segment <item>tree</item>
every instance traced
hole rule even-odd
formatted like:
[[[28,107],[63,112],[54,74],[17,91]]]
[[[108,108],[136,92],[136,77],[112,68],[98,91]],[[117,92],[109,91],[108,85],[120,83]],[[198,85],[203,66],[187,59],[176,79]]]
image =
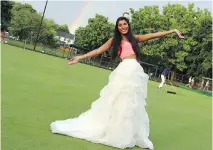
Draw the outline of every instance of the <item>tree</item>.
[[[54,22],[50,21],[52,20],[44,19],[42,25],[42,27],[40,33],[39,42],[41,42],[48,45],[53,46],[55,42],[56,42],[54,38],[56,34],[56,32],[54,28],[55,26]]]
[[[12,14],[11,11],[13,7],[14,3],[15,2],[9,1],[1,1],[1,27],[3,30],[8,28],[8,25],[10,22]]]
[[[57,25],[56,27],[56,31],[62,31],[68,33],[69,33],[69,29],[67,25],[66,24],[64,25]]]
[[[168,4],[168,5],[164,7],[163,11],[164,17],[165,15],[168,19],[169,17],[169,25],[170,29],[176,29],[174,28],[181,30],[184,35],[185,33],[185,39],[183,40],[178,39],[178,37],[173,35],[168,36],[163,39],[165,39],[164,43],[166,44],[168,43],[167,40],[168,40],[173,43],[172,44],[167,51],[167,54],[171,54],[169,56],[167,55],[168,62],[174,65],[175,65],[177,70],[182,71],[187,68],[187,66],[185,60],[186,58],[189,54],[192,49],[192,45],[193,47],[196,43],[196,42],[192,37],[187,34],[192,32],[191,31],[192,28],[190,24],[193,22],[193,16],[191,11],[183,6],[183,5],[178,4],[174,4],[172,5]]]
[[[19,36],[20,40],[27,40],[33,42],[35,42],[35,39],[38,33],[38,31],[40,24],[42,16],[41,14],[36,12],[32,7],[31,5],[27,4],[16,3],[13,8],[12,11],[12,17],[9,29],[10,29],[10,33],[15,36]],[[54,41],[55,41],[54,38],[56,34],[54,21],[44,18],[42,24],[38,41],[49,45],[53,45]]]
[[[135,34],[143,34],[174,29],[179,29],[184,34],[185,38],[184,40],[180,40],[176,35],[170,35],[160,38],[147,41],[141,44],[141,51],[143,54],[142,60],[151,63],[158,65],[167,66],[172,64],[175,65],[178,72],[183,73],[192,74],[198,76],[210,76],[211,66],[211,54],[212,50],[211,45],[212,38],[211,34],[212,30],[212,17],[210,12],[206,9],[202,10],[198,8],[196,11],[194,8],[194,4],[189,4],[187,8],[179,4],[169,4],[165,6],[164,5],[162,14],[160,14],[158,6],[147,6],[136,11],[132,9],[130,9],[132,21],[132,27]]]
[[[198,9],[197,10],[194,16],[194,21],[193,26],[192,37],[195,41],[196,39],[197,44],[191,48],[193,49],[186,59],[186,63],[188,64],[188,67],[186,71],[187,74],[192,75],[199,77],[203,76],[212,77],[212,16],[210,12],[206,9],[202,10]]]
[[[134,35],[135,34],[145,34],[152,33],[156,32],[163,31],[165,27],[164,26],[164,22],[163,17],[160,13],[159,8],[158,6],[154,6],[150,7],[151,6],[146,6],[143,8],[141,8],[137,11],[130,9],[130,10],[132,21],[131,23]],[[142,57],[142,61],[143,61],[154,64],[159,64],[160,60],[161,61],[165,54],[164,50],[164,46],[160,45],[162,44],[162,38],[157,38],[159,39],[155,39],[141,43],[140,46],[141,53],[143,54]]]
[[[41,17],[40,15],[36,13],[36,11],[30,6],[32,5],[27,4],[15,3],[15,4],[12,10],[12,16],[11,21],[9,27],[10,33],[15,36],[19,36],[20,39],[26,39],[30,36],[31,32],[36,32],[36,29],[39,25],[39,21]]]
[[[85,27],[81,27],[76,30],[75,35],[75,44],[85,48],[88,49],[92,50],[102,45],[103,44],[112,36],[114,28],[114,24],[110,23],[109,23],[107,18],[101,15],[96,14],[95,18],[90,18],[88,21],[88,25]]]

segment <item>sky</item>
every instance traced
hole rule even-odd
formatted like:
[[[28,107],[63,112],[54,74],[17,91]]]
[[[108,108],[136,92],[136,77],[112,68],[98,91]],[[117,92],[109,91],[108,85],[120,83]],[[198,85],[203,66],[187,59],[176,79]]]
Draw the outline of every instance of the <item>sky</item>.
[[[88,22],[88,19],[91,18],[95,17],[95,14],[100,14],[106,17],[108,17],[109,22],[111,22],[115,23],[117,18],[121,16],[125,12],[129,12],[129,8],[133,8],[135,10],[139,10],[137,9],[142,8],[145,6],[149,6],[158,5],[161,11],[163,7],[169,3],[172,4],[178,3],[184,5],[186,8],[188,5],[188,3],[194,3],[196,7],[194,8],[199,7],[202,9],[207,8],[212,14],[212,1],[204,1],[192,0],[188,1],[184,0],[172,1],[161,1],[163,0],[147,1],[143,0],[137,1],[120,1],[122,0],[114,1],[61,1],[49,0],[47,6],[45,14],[45,18],[53,19],[57,24],[67,24],[71,33],[74,34],[75,30],[79,27],[82,26],[86,26]],[[43,12],[46,1],[38,1],[24,0],[26,1],[21,1],[19,2],[31,4],[33,8],[39,12]]]

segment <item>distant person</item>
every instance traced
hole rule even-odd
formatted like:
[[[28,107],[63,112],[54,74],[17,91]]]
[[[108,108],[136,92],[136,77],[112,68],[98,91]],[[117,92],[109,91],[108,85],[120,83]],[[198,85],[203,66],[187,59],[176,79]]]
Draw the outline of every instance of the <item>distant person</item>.
[[[206,84],[203,90],[204,91],[209,91],[210,83],[209,85],[209,80],[207,80]]]
[[[1,37],[2,41],[0,42],[4,43],[5,41],[6,31],[4,29],[1,33]]]
[[[153,75],[153,73],[149,73],[149,79],[151,79]]]
[[[45,50],[45,46],[42,42],[41,46],[42,48],[42,53],[45,53],[46,49]]]
[[[166,76],[168,80],[171,73],[170,69],[171,71],[171,66],[169,67],[164,69],[162,73],[161,74],[161,82],[159,86],[158,85],[158,89],[161,89],[163,86],[166,80]]]
[[[188,87],[193,88],[191,87],[192,81],[192,77],[191,75],[188,82],[189,83],[185,86]]]
[[[194,76],[191,81],[191,88],[193,88],[195,83]]]

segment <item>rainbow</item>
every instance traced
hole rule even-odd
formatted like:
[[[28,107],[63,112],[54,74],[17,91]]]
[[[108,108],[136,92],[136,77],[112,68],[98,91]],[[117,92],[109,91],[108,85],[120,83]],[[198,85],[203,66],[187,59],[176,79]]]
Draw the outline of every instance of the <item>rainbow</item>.
[[[79,22],[81,17],[82,17],[84,12],[87,8],[89,4],[89,1],[84,1],[84,5],[83,6],[79,11],[77,14],[75,19],[72,24],[68,27],[71,34],[74,34],[75,31],[78,27],[78,22]]]

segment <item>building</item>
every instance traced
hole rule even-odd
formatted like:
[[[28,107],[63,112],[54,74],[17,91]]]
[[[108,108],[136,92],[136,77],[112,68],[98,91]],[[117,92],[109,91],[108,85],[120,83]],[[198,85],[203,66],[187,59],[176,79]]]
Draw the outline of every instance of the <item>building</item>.
[[[64,44],[74,44],[75,36],[73,34],[65,33],[67,32],[57,31],[56,35],[56,39],[57,38],[61,41],[66,43]]]

